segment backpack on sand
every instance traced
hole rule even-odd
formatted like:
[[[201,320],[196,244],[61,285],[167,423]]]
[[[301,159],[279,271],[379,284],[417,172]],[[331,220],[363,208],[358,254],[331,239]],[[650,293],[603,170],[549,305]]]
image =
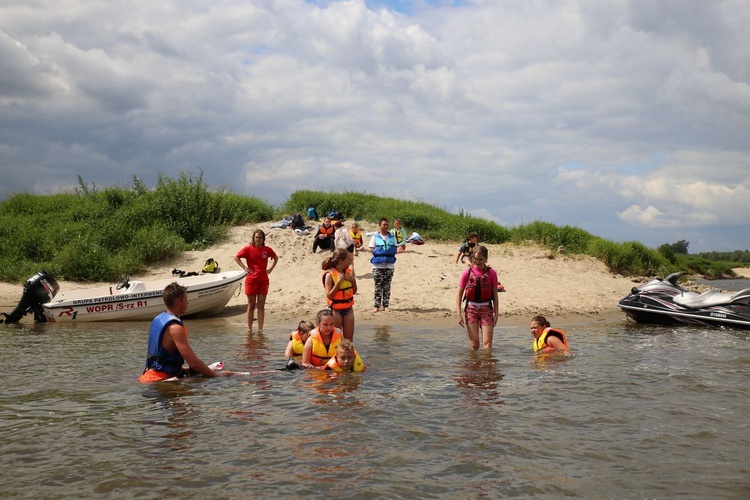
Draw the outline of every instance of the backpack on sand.
[[[301,213],[296,213],[292,216],[292,220],[290,226],[293,229],[301,229],[305,227],[305,222],[303,217]]]
[[[217,262],[212,258],[208,258],[205,263],[202,269],[202,272],[207,273],[213,273],[217,272],[218,266],[218,262]]]

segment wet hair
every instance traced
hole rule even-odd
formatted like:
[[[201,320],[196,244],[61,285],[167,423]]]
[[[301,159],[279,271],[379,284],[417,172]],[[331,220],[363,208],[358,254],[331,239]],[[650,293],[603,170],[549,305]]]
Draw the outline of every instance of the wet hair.
[[[353,352],[355,351],[354,344],[352,340],[346,338],[342,338],[342,339],[337,347],[337,351],[350,352],[354,353]]]
[[[478,233],[473,231],[469,233],[465,241],[467,241],[467,242],[472,238],[477,238],[477,241],[479,238]]]
[[[322,270],[327,270],[332,268],[336,266],[341,262],[349,258],[350,254],[348,250],[342,248],[338,248],[328,257],[323,261],[322,266]]]
[[[334,317],[333,312],[329,309],[323,309],[318,312],[316,316],[316,320],[319,325],[324,317]]]
[[[552,326],[550,324],[544,316],[539,315],[532,317],[531,321],[537,323],[541,326],[548,327]]]
[[[359,224],[356,222],[352,222],[350,226],[351,228],[355,228],[359,229]]]
[[[185,296],[187,292],[187,288],[181,285],[176,282],[172,282],[166,286],[163,292],[163,300],[166,306],[171,309],[175,302],[177,300]]]
[[[384,217],[379,219],[378,225],[382,224],[382,222],[389,222],[388,218],[384,218]]]
[[[307,320],[301,320],[297,328],[297,331],[302,334],[308,333],[314,329],[315,325],[311,322]]]
[[[473,251],[472,254],[472,261],[474,256],[475,255],[479,254],[482,255],[487,261],[488,257],[488,250],[485,246],[481,245],[477,245]]]
[[[253,232],[251,244],[255,246],[255,236],[258,235],[262,236],[263,240],[263,244],[265,244],[266,235],[265,235],[264,231],[260,229],[257,229]]]

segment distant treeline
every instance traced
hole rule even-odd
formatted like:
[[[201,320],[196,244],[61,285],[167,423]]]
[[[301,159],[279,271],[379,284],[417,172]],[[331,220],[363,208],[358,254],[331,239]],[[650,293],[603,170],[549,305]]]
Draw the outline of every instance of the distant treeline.
[[[697,253],[698,256],[709,261],[722,261],[742,263],[750,263],[750,251],[746,250],[743,251],[737,250],[730,252],[705,252]]]
[[[240,195],[221,189],[209,189],[201,173],[196,176],[183,172],[174,180],[160,174],[156,187],[150,190],[135,176],[130,187],[98,187],[88,185],[79,175],[78,188],[69,193],[47,195],[15,194],[0,203],[0,281],[20,283],[40,270],[46,270],[58,279],[80,281],[113,281],[126,274],[138,274],[153,265],[187,250],[204,248],[221,242],[232,225],[270,221],[315,207],[320,215],[336,210],[349,219],[377,222],[380,217],[400,218],[407,230],[418,232],[425,239],[461,242],[472,232],[477,232],[483,243],[539,244],[548,249],[550,258],[573,254],[586,254],[601,260],[611,271],[625,275],[662,276],[682,269],[712,277],[733,276],[730,264],[675,253],[669,244],[653,250],[636,241],[612,242],[572,226],[558,226],[540,220],[509,228],[465,213],[451,214],[445,209],[428,203],[402,200],[355,192],[338,193],[303,190],[292,193],[289,199],[278,208],[254,197]]]

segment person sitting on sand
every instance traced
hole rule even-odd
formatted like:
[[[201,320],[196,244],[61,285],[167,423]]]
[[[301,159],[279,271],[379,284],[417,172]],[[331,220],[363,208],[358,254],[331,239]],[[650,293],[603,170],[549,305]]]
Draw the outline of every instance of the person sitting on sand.
[[[330,217],[326,217],[323,222],[323,224],[319,226],[313,242],[312,253],[316,253],[316,250],[319,248],[332,251],[334,248],[334,233],[335,229],[332,225]]]
[[[395,239],[398,253],[406,252],[406,243],[408,239],[406,230],[402,227],[400,219],[394,219],[393,223],[394,227],[391,231]]]
[[[478,242],[478,234],[475,232],[470,232],[460,247],[458,253],[456,257],[456,263],[460,261],[467,265],[471,265],[471,255],[474,249]]]
[[[334,319],[333,314],[329,309],[325,309],[318,312],[316,317],[317,321],[317,327],[312,331],[305,344],[302,355],[302,366],[306,368],[311,368],[324,369],[325,365],[334,355],[338,346],[342,339],[341,331],[334,326]]]
[[[227,376],[233,373],[229,371],[221,372],[215,372],[195,354],[188,341],[188,334],[183,322],[180,318],[186,313],[188,306],[187,288],[174,282],[164,287],[163,298],[167,311],[159,314],[151,323],[149,334],[146,368],[139,378],[139,382],[146,383],[159,381],[174,377],[181,378],[194,375],[202,375],[206,377]],[[183,362],[188,362],[189,368],[183,368]]]
[[[335,356],[330,359],[323,369],[338,372],[348,371],[359,372],[364,372],[366,368],[360,356],[356,350],[352,341],[346,338],[341,340],[336,350]]]
[[[530,328],[531,333],[534,338],[533,344],[533,348],[536,353],[548,354],[551,353],[572,354],[565,333],[561,330],[556,328],[552,328],[544,316],[539,315],[533,317],[531,321]]]
[[[349,232],[354,242],[354,255],[357,256],[360,249],[363,249],[363,237],[360,229],[358,223],[354,222],[350,225],[350,230]]]
[[[315,327],[313,323],[303,319],[299,324],[296,331],[290,333],[290,338],[285,351],[285,357],[290,358],[294,356],[302,356],[304,345],[311,332]]]

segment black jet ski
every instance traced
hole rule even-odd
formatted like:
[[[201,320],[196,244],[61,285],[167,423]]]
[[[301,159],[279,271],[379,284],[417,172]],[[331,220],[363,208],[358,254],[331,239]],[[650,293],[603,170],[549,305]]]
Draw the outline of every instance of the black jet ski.
[[[618,305],[630,319],[638,323],[647,323],[669,325],[706,325],[733,328],[750,329],[750,289],[744,289],[735,293],[723,293],[716,290],[700,293],[685,290],[677,284],[679,278],[688,273],[678,272],[663,278],[655,278],[640,286],[633,288],[630,294],[619,301]]]

